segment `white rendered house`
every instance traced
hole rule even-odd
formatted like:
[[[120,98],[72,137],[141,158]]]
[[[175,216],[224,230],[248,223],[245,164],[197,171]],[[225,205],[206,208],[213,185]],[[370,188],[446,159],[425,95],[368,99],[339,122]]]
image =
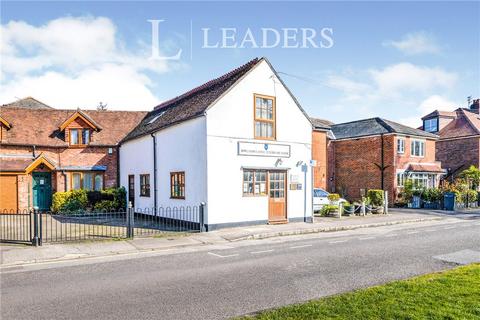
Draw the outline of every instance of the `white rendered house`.
[[[312,156],[312,126],[308,117],[295,98],[281,80],[267,59],[261,58],[252,61],[224,75],[154,108],[132,132],[123,140],[120,150],[120,182],[129,192],[129,200],[138,208],[196,205],[205,202],[205,223],[208,230],[229,226],[311,220],[312,214],[312,177],[310,164]]]

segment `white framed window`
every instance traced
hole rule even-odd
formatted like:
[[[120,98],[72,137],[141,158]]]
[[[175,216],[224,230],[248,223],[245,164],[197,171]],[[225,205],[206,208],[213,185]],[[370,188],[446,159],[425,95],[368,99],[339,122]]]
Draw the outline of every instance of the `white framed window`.
[[[411,156],[420,157],[424,157],[425,155],[425,141],[423,140],[412,140],[411,143]]]
[[[400,172],[398,173],[397,174],[397,187],[403,187],[405,182],[405,174],[404,172]]]
[[[399,154],[403,154],[405,151],[405,139],[401,138],[398,138],[397,141],[397,153]]]
[[[415,188],[432,188],[436,186],[436,178],[435,174],[421,173],[412,173],[409,178],[411,179]]]
[[[432,119],[428,119],[424,120],[424,131],[431,132],[437,132],[438,130],[438,118],[434,118]]]
[[[276,130],[275,107],[275,97],[268,96],[256,94],[254,94],[254,133],[255,139],[275,140],[276,136]]]

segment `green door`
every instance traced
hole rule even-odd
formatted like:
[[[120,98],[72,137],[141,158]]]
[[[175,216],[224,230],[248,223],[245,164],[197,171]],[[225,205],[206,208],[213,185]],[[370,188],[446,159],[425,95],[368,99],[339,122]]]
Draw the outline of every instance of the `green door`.
[[[49,210],[51,203],[51,173],[47,172],[48,173],[42,172],[35,172],[32,174],[33,178],[33,204],[34,208],[41,210]]]

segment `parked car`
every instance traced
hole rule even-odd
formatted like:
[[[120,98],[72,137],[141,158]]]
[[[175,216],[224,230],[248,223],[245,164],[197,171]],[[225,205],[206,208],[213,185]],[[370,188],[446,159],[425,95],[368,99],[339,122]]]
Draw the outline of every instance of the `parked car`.
[[[314,188],[313,191],[314,192],[313,199],[313,208],[314,212],[320,211],[324,205],[326,205],[330,204],[330,202],[328,198],[329,193],[326,191],[320,188]],[[347,202],[344,198],[340,198],[338,202],[333,204],[344,203],[342,202]]]

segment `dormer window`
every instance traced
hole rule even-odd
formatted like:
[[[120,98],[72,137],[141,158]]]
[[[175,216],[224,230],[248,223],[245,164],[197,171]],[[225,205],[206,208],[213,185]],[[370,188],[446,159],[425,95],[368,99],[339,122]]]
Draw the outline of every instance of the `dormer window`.
[[[78,110],[69,117],[69,118],[62,123],[59,128],[59,131],[65,131],[65,136],[70,146],[85,146],[90,144],[92,132],[95,131],[97,132],[101,130],[100,126],[92,119],[86,114],[79,110]]]
[[[88,145],[90,142],[90,129],[69,129],[70,145],[75,145],[79,146]]]
[[[438,130],[438,118],[430,118],[432,119],[428,119],[424,120],[424,127],[423,125],[424,131],[431,132],[437,132]]]

